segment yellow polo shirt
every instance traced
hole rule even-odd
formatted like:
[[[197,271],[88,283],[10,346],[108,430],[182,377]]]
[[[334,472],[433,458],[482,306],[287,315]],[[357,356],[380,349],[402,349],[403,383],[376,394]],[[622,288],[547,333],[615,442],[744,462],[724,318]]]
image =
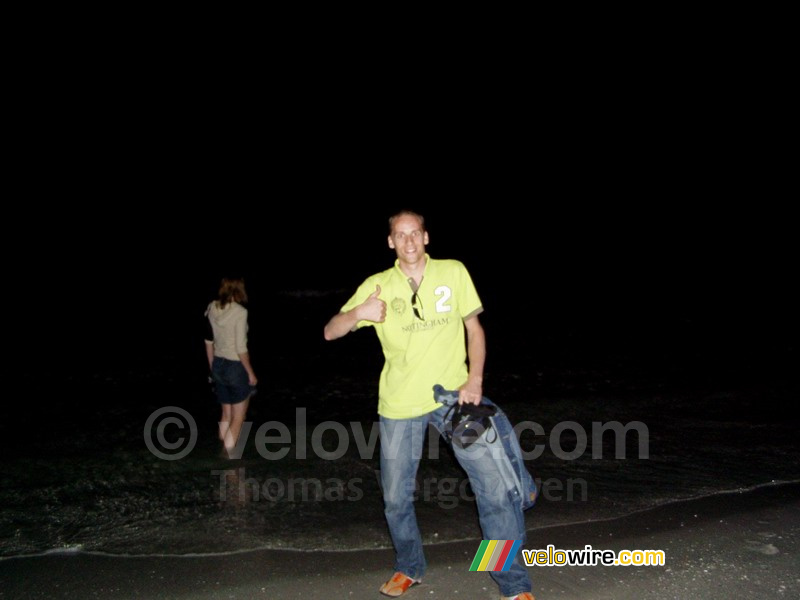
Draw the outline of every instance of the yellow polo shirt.
[[[482,305],[468,272],[461,262],[454,260],[433,260],[426,253],[426,265],[423,278],[419,287],[416,306],[419,317],[415,313],[412,304],[413,289],[411,283],[395,261],[395,267],[367,278],[342,308],[342,312],[347,312],[364,302],[379,284],[381,288],[380,299],[387,303],[386,320],[382,323],[361,320],[356,327],[374,326],[383,350],[385,362],[380,378],[378,413],[385,417],[395,419],[413,418],[435,410],[438,405],[434,402],[432,388],[437,383],[448,389],[455,389],[466,383],[467,377],[464,319],[482,312]]]

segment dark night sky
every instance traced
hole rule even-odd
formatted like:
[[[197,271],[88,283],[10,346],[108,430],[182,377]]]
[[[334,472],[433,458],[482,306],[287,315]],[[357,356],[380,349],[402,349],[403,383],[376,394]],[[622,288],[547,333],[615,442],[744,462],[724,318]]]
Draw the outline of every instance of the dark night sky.
[[[332,201],[322,209],[310,209],[304,199],[287,200],[284,215],[253,219],[246,203],[221,202],[218,210],[182,209],[176,218],[151,204],[88,224],[89,213],[67,211],[71,220],[45,235],[49,245],[34,273],[36,319],[46,336],[66,322],[71,331],[79,321],[87,336],[97,330],[106,340],[116,332],[125,337],[136,331],[135,343],[152,344],[148,330],[169,329],[183,310],[191,312],[204,305],[223,272],[244,273],[256,302],[269,307],[270,297],[284,290],[351,290],[367,275],[390,265],[394,255],[386,246],[386,218],[397,206],[409,206],[426,214],[432,241],[428,251],[434,256],[462,259],[471,271],[488,311],[514,317],[515,328],[598,326],[600,332],[678,321],[705,322],[734,338],[741,333],[788,344],[795,332],[792,245],[786,216],[725,207],[701,210],[699,205],[627,199],[623,207],[606,200],[542,198],[534,187],[523,202],[475,198],[476,209],[469,211],[455,200],[384,203]],[[188,223],[199,218],[199,227]]]
[[[699,215],[678,209],[661,211],[655,206],[640,210],[582,205],[578,202],[531,202],[511,208],[511,202],[483,200],[474,211],[441,209],[445,201],[408,203],[427,215],[432,242],[428,250],[433,256],[459,258],[467,264],[476,280],[503,292],[503,300],[519,307],[521,303],[578,301],[600,306],[642,300],[664,306],[674,301],[691,305],[723,300],[720,311],[735,305],[778,303],[791,282],[789,240],[779,214],[768,231],[748,214],[721,213]],[[176,218],[149,209],[88,225],[78,222],[59,225],[60,230],[43,235],[49,244],[39,264],[38,284],[55,295],[73,296],[65,287],[91,285],[101,303],[105,294],[123,292],[122,303],[157,295],[165,299],[209,279],[215,283],[222,272],[241,272],[257,286],[270,290],[350,288],[368,274],[390,265],[394,255],[386,246],[386,216],[399,204],[381,203],[374,206],[310,209],[301,200],[278,217],[254,219],[246,206],[228,202],[196,225],[190,225],[186,209]]]
[[[57,190],[55,207],[44,209],[39,201],[21,201],[14,224],[22,244],[5,241],[10,273],[18,275],[32,316],[16,320],[35,334],[21,336],[21,349],[35,351],[53,340],[68,341],[74,356],[101,343],[146,348],[184,335],[188,315],[202,309],[224,272],[245,274],[255,308],[268,315],[280,290],[351,290],[367,275],[390,265],[394,257],[386,246],[386,218],[398,208],[411,207],[427,215],[433,256],[461,259],[469,267],[487,310],[524,335],[550,328],[553,335],[579,328],[586,338],[602,339],[615,331],[640,331],[682,323],[692,328],[706,327],[720,338],[783,347],[796,344],[796,232],[786,208],[778,208],[783,192],[772,172],[782,165],[763,159],[738,139],[717,136],[709,127],[693,130],[675,115],[656,124],[628,115],[623,125],[586,115],[577,120],[567,107],[551,118],[530,148],[513,134],[512,121],[499,119],[491,130],[461,129],[453,119],[415,145],[402,120],[371,138],[363,129],[351,140],[342,125],[312,131],[311,124],[266,142],[265,149],[216,141],[243,141],[243,137],[208,136],[184,123],[148,139],[146,123],[129,124],[132,143],[124,152],[98,133],[83,159],[56,168],[31,197]]]
[[[203,305],[225,271],[245,274],[255,302],[265,307],[279,289],[352,289],[364,276],[392,263],[385,242],[386,216],[399,207],[412,207],[428,215],[432,256],[462,258],[472,273],[489,314],[522,314],[514,325],[535,331],[543,325],[598,324],[632,330],[644,323],[707,322],[723,332],[756,331],[762,339],[794,339],[796,231],[785,207],[783,174],[790,172],[789,158],[772,145],[767,134],[781,126],[779,113],[739,99],[736,77],[728,83],[684,70],[674,76],[650,65],[640,71],[616,70],[603,65],[544,66],[548,76],[537,83],[535,99],[519,77],[495,78],[491,86],[452,92],[432,81],[428,96],[415,86],[391,88],[387,77],[360,96],[337,81],[340,71],[322,61],[307,72],[280,65],[267,102],[262,91],[215,89],[202,77],[202,90],[176,73],[148,73],[141,88],[127,80],[103,81],[103,99],[84,102],[83,92],[63,96],[59,110],[41,110],[18,154],[25,186],[6,225],[17,235],[4,239],[6,264],[22,292],[5,295],[12,306],[21,294],[32,314],[17,321],[36,334],[19,336],[26,349],[38,349],[60,331],[72,346],[93,347],[92,334],[128,339],[147,348],[149,331],[167,330],[182,313]],[[254,211],[272,211],[256,220]]]

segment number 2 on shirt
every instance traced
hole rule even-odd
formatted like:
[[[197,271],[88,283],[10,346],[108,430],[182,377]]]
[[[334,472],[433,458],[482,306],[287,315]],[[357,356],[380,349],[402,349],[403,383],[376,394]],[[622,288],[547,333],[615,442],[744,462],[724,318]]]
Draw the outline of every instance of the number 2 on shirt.
[[[436,303],[436,313],[452,312],[452,307],[447,302],[451,297],[452,293],[450,287],[443,285],[435,288],[434,293],[436,296],[440,296]]]

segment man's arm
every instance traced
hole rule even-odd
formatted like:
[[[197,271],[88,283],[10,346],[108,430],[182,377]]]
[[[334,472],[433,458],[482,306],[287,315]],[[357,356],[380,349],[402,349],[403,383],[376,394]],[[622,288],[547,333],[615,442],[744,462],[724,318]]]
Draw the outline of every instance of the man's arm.
[[[467,333],[467,352],[469,363],[469,373],[467,382],[459,389],[459,403],[479,404],[482,397],[482,390],[483,374],[486,356],[486,350],[485,333],[476,314],[464,321]]]
[[[324,329],[324,336],[326,340],[331,341],[343,337],[353,330],[357,323],[362,320],[367,320],[379,323],[385,321],[386,311],[386,303],[378,297],[381,292],[380,286],[376,284],[376,290],[363,303],[349,311],[345,312],[341,312],[332,317],[326,325]]]

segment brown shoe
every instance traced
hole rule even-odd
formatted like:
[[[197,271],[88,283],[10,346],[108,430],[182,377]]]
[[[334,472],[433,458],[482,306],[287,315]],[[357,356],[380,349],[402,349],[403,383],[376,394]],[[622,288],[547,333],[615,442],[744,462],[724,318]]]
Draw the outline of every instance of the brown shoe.
[[[421,583],[421,581],[413,579],[400,572],[396,572],[391,579],[384,583],[379,590],[381,594],[391,597],[398,597],[405,593],[408,589],[414,585]]]
[[[503,596],[500,600],[535,600],[533,594],[529,592],[525,592],[509,597]]]

